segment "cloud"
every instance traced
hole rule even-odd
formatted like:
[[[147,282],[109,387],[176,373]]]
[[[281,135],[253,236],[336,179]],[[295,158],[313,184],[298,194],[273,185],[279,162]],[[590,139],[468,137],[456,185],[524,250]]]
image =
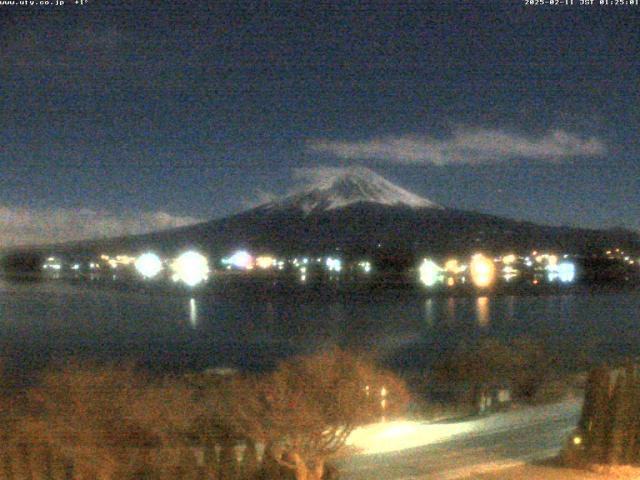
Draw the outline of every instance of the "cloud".
[[[242,204],[245,209],[249,209],[279,200],[282,197],[276,193],[257,188],[250,197],[246,198],[242,201]]]
[[[405,164],[432,164],[436,165],[497,163],[515,159],[525,159],[556,162],[571,158],[601,156],[608,150],[602,141],[594,137],[583,137],[560,129],[552,130],[541,136],[535,137],[512,133],[497,129],[457,129],[449,138],[440,139],[416,136],[390,136],[355,142],[324,140],[313,140],[306,145],[310,151],[329,154],[342,159],[364,159]]]
[[[144,233],[192,224],[201,221],[195,218],[176,216],[162,211],[154,212],[144,212],[140,214],[117,215],[110,212],[103,212],[86,209],[38,209],[19,208],[0,205],[0,247],[23,245],[53,243],[77,240],[113,237],[123,235]]]

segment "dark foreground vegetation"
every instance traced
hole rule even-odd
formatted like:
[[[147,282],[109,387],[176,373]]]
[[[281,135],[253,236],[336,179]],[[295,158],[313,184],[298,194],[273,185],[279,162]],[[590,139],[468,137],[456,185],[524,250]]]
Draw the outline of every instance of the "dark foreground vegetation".
[[[600,366],[590,372],[587,382],[583,410],[577,431],[571,438],[565,453],[565,459],[568,464],[582,466],[590,464],[619,465],[640,465],[640,368],[630,361],[621,367]]]
[[[0,417],[1,437],[0,480],[93,480],[166,479],[265,480],[280,479],[317,480],[335,477],[335,471],[326,463],[345,452],[345,440],[356,426],[396,414],[406,406],[409,397],[404,383],[391,373],[378,368],[366,358],[335,349],[311,356],[293,358],[282,363],[273,371],[258,375],[222,374],[211,372],[161,378],[144,373],[131,366],[110,366],[74,363],[44,372],[36,383],[19,390],[11,389],[3,396]]]
[[[573,356],[569,361],[562,361],[562,353],[528,337],[523,336],[504,341],[484,337],[459,341],[451,348],[441,353],[432,366],[415,379],[408,377],[416,397],[422,401],[422,407],[437,414],[437,409],[443,414],[454,411],[460,414],[488,413],[518,405],[549,403],[559,400],[574,389],[580,387],[577,379],[588,363],[587,353],[574,349]]]

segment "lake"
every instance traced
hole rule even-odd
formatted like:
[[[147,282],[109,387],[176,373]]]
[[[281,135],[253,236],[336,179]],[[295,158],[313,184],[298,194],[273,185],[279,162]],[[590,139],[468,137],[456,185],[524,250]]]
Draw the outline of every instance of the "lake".
[[[497,295],[457,297],[438,296],[431,298],[416,292],[388,291],[377,293],[342,294],[299,291],[275,294],[263,290],[247,288],[239,293],[202,292],[193,296],[165,290],[133,291],[51,281],[36,283],[0,283],[0,346],[12,369],[28,371],[42,367],[51,361],[72,357],[106,360],[130,359],[158,371],[180,371],[213,367],[235,367],[252,370],[268,367],[280,358],[333,345],[373,352],[388,365],[399,370],[419,369],[429,365],[446,349],[454,347],[458,342],[485,336],[507,341],[518,336],[526,336],[542,342],[569,367],[583,357],[611,359],[640,353],[640,290],[616,291],[590,290],[550,295]]]

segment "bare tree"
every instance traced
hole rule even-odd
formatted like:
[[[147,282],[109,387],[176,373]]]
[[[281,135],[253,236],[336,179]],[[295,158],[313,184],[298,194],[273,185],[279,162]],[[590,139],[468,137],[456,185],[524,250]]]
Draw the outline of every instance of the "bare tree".
[[[254,377],[237,377],[224,380],[209,391],[208,402],[217,419],[237,435],[244,436],[268,446],[275,460],[293,471],[298,480],[318,480],[322,478],[326,461],[340,452],[353,429],[360,425],[392,415],[404,407],[409,399],[405,384],[391,373],[380,370],[370,360],[336,349],[315,355],[293,358],[281,363],[274,372]]]
[[[525,337],[519,337],[507,345],[496,340],[484,338],[472,343],[461,342],[456,349],[443,356],[436,364],[433,371],[435,380],[441,384],[449,387],[457,384],[468,385],[471,393],[470,401],[477,401],[479,395],[486,394],[487,389],[505,383],[511,385],[514,394],[517,398],[529,401],[533,400],[547,377],[550,369],[550,360],[541,345]]]
[[[70,461],[73,466],[74,478],[107,480],[124,479],[143,474],[153,473],[156,478],[173,478],[171,472],[181,468],[189,452],[189,436],[199,415],[190,391],[178,381],[159,383],[151,382],[131,367],[80,366],[76,364],[60,371],[53,371],[45,374],[40,385],[29,392],[29,415],[24,421],[24,435],[33,442],[44,443],[51,448],[56,456]]]
[[[146,383],[133,400],[125,412],[131,422],[145,432],[146,437],[153,440],[152,445],[141,445],[140,451],[145,453],[143,461],[138,460],[139,466],[154,474],[156,478],[171,480],[178,478],[197,478],[200,467],[197,457],[199,446],[197,439],[198,426],[204,417],[204,410],[201,404],[194,399],[194,390],[181,379],[177,378],[165,378],[158,381]]]

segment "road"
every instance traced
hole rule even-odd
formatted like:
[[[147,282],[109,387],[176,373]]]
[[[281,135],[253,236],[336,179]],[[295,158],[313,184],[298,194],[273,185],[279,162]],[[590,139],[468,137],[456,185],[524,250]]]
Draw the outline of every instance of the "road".
[[[575,398],[555,404],[520,409],[465,421],[443,423],[391,422],[372,425],[354,432],[348,442],[361,452],[340,462],[341,478],[347,480],[414,480],[425,479],[452,480],[512,467],[556,455],[578,422],[582,400]]]

